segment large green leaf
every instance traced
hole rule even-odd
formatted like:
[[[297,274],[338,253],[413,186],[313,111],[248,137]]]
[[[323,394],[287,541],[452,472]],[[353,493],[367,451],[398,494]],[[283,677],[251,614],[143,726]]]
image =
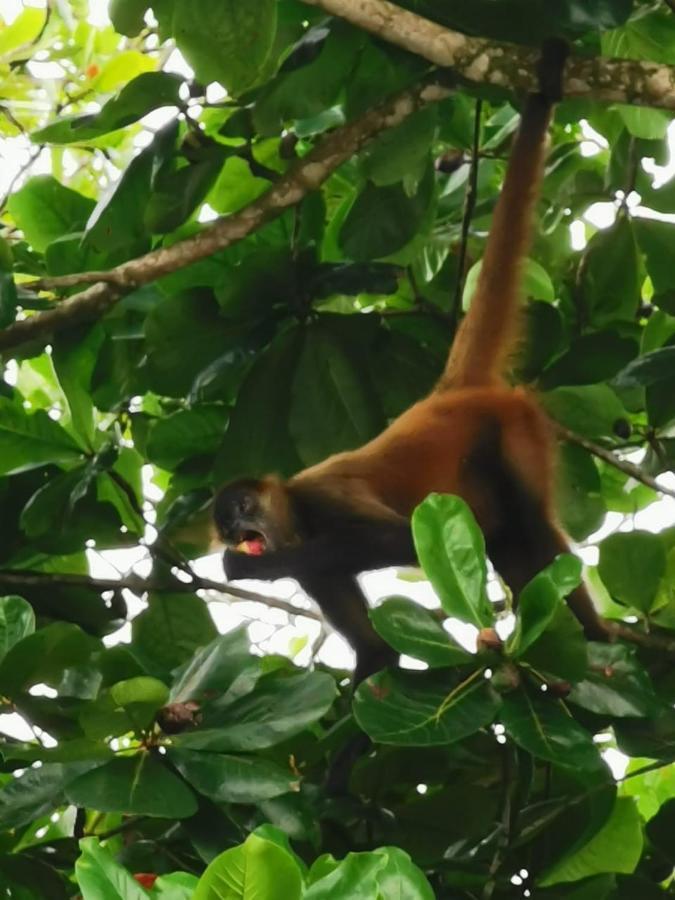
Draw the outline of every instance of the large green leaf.
[[[600,764],[599,752],[593,743],[591,734],[581,727],[559,701],[549,695],[524,689],[519,689],[504,697],[500,716],[508,735],[518,744],[534,756],[562,766],[577,767],[581,769],[596,769]]]
[[[216,751],[250,751],[270,747],[296,734],[320,719],[332,705],[336,692],[334,680],[325,673],[304,672],[287,675],[270,675],[263,679],[251,693],[220,708],[215,703],[205,712],[202,729],[179,735],[173,740],[177,746]]]
[[[648,353],[634,360],[618,373],[615,379],[616,385],[623,388],[646,387],[652,386],[664,381],[672,381],[675,368],[675,346],[668,346]]]
[[[173,469],[183,460],[204,454],[209,455],[215,453],[222,441],[225,430],[228,415],[225,407],[217,404],[205,404],[184,410],[180,410],[165,418],[156,420],[152,425],[148,437],[146,450],[149,461],[163,468]]]
[[[9,198],[8,209],[34,250],[41,252],[54,240],[70,233],[82,231],[95,205],[92,200],[63,185],[50,175],[42,175],[30,178],[23,187]]]
[[[175,594],[164,593],[150,595],[149,607],[133,620],[131,650],[148,672],[161,677],[187,661],[197,648],[204,646],[214,639],[217,633],[205,603],[195,595],[181,593]]]
[[[133,732],[140,737],[150,725],[157,711],[166,704],[169,696],[168,688],[158,679],[141,676],[119,682],[100,694],[94,702],[86,705],[81,712],[79,719],[85,733],[92,738],[104,738]]]
[[[564,680],[574,682],[580,680],[585,674],[588,666],[587,643],[581,625],[567,605],[558,603],[550,621],[541,635],[528,647],[523,651],[520,660],[526,663],[538,672]]]
[[[632,873],[636,868],[642,852],[643,840],[641,819],[633,798],[617,798],[613,812],[607,823],[587,844],[559,862],[545,874],[541,881],[542,886],[568,882],[573,882],[592,875],[609,872]]]
[[[132,37],[137,35],[143,29],[144,19],[148,4],[145,0],[110,0],[109,8],[108,12],[114,28],[121,34]]]
[[[57,621],[40,629],[14,644],[0,663],[0,693],[11,697],[39,683],[45,683],[57,688],[66,670],[88,663],[92,653],[101,648],[100,642],[88,636],[79,628],[65,622]]]
[[[640,296],[640,278],[638,249],[630,218],[621,215],[613,227],[597,233],[589,243],[586,253],[586,262],[583,272],[581,289],[593,323],[600,326],[622,319],[629,320],[634,319]]]
[[[3,830],[15,828],[38,819],[45,814],[50,812],[63,801],[63,791],[67,781],[78,773],[70,767],[54,763],[28,769],[21,776],[10,779],[0,791],[0,826]]]
[[[589,645],[589,670],[584,679],[574,686],[569,696],[570,701],[595,713],[616,716],[648,716],[657,714],[659,705],[648,675],[637,660],[632,649],[622,645],[611,645],[593,643]]]
[[[302,346],[303,332],[301,328],[293,328],[278,335],[270,345],[256,359],[241,387],[222,446],[215,463],[216,481],[222,481],[245,475],[257,477],[275,471],[287,477],[303,466],[291,437],[288,425],[292,399],[292,378]],[[260,397],[265,397],[265,404],[260,402]]]
[[[28,413],[15,403],[0,395],[0,445],[2,449],[0,456],[0,474],[11,474],[38,467],[47,462],[65,462],[78,460],[82,452],[65,430],[48,416],[45,410],[39,409],[32,413]]]
[[[289,431],[304,465],[311,465],[324,459],[332,453],[355,448],[367,442],[383,428],[385,422],[374,392],[368,381],[364,360],[359,358],[358,348],[349,348],[328,325],[318,322],[307,327],[292,386]]]
[[[179,90],[183,79],[175,74],[167,72],[144,72],[124,86],[116,96],[106,102],[98,113],[79,116],[65,116],[31,134],[32,140],[37,143],[69,144],[89,141],[137,121],[150,112],[161,107],[180,105]]]
[[[0,661],[4,658],[9,650],[20,641],[34,632],[35,628],[35,616],[32,608],[28,602],[18,595],[0,596]]]
[[[425,572],[439,596],[445,612],[449,615],[482,627],[490,625],[493,619],[493,611],[486,592],[487,569],[484,538],[468,506],[459,497],[433,494],[414,511],[412,521],[413,533],[418,557]]]
[[[400,653],[407,654],[425,662],[431,667],[438,667],[464,665],[472,661],[472,656],[454,641],[434,616],[418,603],[403,597],[393,597],[385,601],[370,612],[370,618],[379,634]]]
[[[463,683],[442,673],[384,672],[367,680],[357,690],[354,701],[354,713],[360,725],[372,739],[380,742],[405,746],[429,746],[450,744],[476,732],[494,719],[500,704],[499,696],[494,692],[480,670],[476,670]]]
[[[190,784],[198,791],[216,803],[232,803],[253,804],[300,789],[297,775],[274,763],[251,756],[221,754],[180,749],[173,749],[169,754],[170,759]]]
[[[300,869],[291,854],[277,844],[251,833],[243,845],[225,851],[210,864],[198,884],[193,900],[262,900],[300,900],[302,893],[302,878]]]
[[[606,437],[613,434],[613,428],[617,421],[626,418],[626,410],[614,392],[606,383],[573,387],[559,387],[542,395],[541,400],[546,411],[557,421],[568,428],[588,438]]]
[[[273,45],[276,27],[277,3],[273,0],[249,0],[244,4],[231,0],[221,0],[217,5],[210,0],[195,0],[192,3],[175,3],[172,26],[176,42],[202,82],[220,81],[231,93],[236,95],[252,87],[260,77]]]
[[[134,756],[117,758],[80,776],[66,786],[66,794],[70,803],[104,812],[116,812],[172,819],[186,818],[197,812],[197,802],[192,791],[157,758],[147,751],[142,751]]]
[[[85,838],[80,841],[81,854],[75,864],[75,872],[83,900],[147,900],[148,895],[131,874],[117,863],[109,849],[100,845],[96,838]]]
[[[340,246],[348,258],[356,260],[375,259],[392,255],[409,243],[418,232],[429,214],[434,195],[433,169],[429,166],[426,173],[411,197],[401,184],[387,185],[380,187],[368,182],[356,199],[342,224],[339,234]]]
[[[171,702],[183,702],[194,700],[202,702],[213,695],[235,697],[240,693],[245,693],[253,687],[260,673],[259,661],[250,654],[246,627],[242,626],[216,638],[206,646],[198,650],[175,675],[175,679],[171,689]]]
[[[519,657],[541,636],[552,621],[561,603],[581,582],[581,562],[575,557],[564,553],[528,583],[519,595],[515,628],[507,643],[507,653]]]
[[[620,532],[609,536],[600,544],[599,574],[613,598],[643,612],[649,612],[656,598],[661,580],[666,571],[666,551],[662,540],[658,535],[642,531]]]

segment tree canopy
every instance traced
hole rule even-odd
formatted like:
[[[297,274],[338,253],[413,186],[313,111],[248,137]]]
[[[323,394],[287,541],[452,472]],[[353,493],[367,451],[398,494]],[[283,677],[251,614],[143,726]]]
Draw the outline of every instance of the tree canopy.
[[[671,154],[675,100],[675,4],[667,0],[259,0],[113,0],[106,3],[60,0],[42,5],[0,4],[0,125],[5,171],[0,174],[0,631],[0,896],[18,900],[184,900],[434,900],[510,898],[629,900],[675,894],[675,268],[675,166]],[[229,585],[207,565],[209,509],[214,489],[229,478],[275,472],[284,476],[372,438],[434,384],[473,290],[525,89],[532,88],[539,46],[553,34],[571,42],[564,99],[556,111],[534,242],[524,278],[523,346],[513,364],[514,378],[536,391],[561,437],[556,487],[559,518],[585,561],[584,572],[602,614],[622,624],[625,641],[588,643],[564,601],[583,575],[579,559],[562,555],[523,590],[515,616],[489,573],[482,534],[459,498],[433,495],[419,507],[412,522],[423,573],[401,575],[398,593],[373,608],[372,624],[408,663],[373,676],[351,696],[347,671],[328,665],[318,613],[304,598]],[[349,739],[363,731],[373,745],[355,764],[346,796],[326,792],[326,773]],[[434,610],[412,599],[424,579],[439,599]]]

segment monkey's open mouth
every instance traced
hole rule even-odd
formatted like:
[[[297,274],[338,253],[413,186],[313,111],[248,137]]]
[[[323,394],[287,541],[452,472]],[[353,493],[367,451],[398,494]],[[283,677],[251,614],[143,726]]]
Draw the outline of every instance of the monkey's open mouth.
[[[235,547],[238,552],[242,552],[251,555],[261,555],[265,552],[266,546],[266,541],[264,535],[258,531],[248,530],[243,532]]]

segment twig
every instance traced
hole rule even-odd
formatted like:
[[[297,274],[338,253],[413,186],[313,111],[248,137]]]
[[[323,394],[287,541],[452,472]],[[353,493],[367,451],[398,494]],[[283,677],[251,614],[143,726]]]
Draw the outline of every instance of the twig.
[[[477,99],[475,104],[473,142],[468,179],[465,193],[458,264],[458,270],[453,308],[456,321],[458,320],[466,278],[465,268],[467,259],[469,234],[477,197],[477,183],[479,166],[482,104],[482,99]]]
[[[611,451],[597,444],[561,425],[556,422],[556,431],[566,440],[579,446],[648,487],[665,495],[675,498],[675,490],[668,488],[646,473],[637,465],[621,458]]]
[[[302,0],[307,4],[344,19],[354,25],[443,67],[452,67],[457,74],[470,81],[528,92],[537,89],[536,64],[540,50],[503,42],[499,43],[453,31],[385,0]],[[589,97],[606,102],[618,102],[675,109],[675,67],[644,61],[621,59],[571,57],[566,66],[563,93],[569,97]]]
[[[299,615],[323,622],[320,614],[310,609],[302,609],[285,600],[264,595],[234,586],[228,583],[222,583],[194,575],[192,582],[145,579],[132,573],[117,579],[96,578],[78,574],[44,573],[26,570],[1,570],[0,575],[0,586],[18,589],[60,585],[87,588],[100,592],[127,589],[138,595],[149,593],[193,593],[198,590],[206,590],[230,596],[239,601],[256,602],[292,615]]]
[[[433,81],[425,81],[379,104],[322,139],[316,147],[294,165],[265,193],[239,212],[220,219],[196,235],[169,247],[163,247],[107,271],[83,273],[32,282],[33,288],[50,289],[70,287],[83,283],[93,283],[91,287],[65,300],[52,309],[17,322],[0,331],[0,351],[12,348],[37,338],[47,338],[55,331],[86,320],[95,319],[107,312],[119,299],[136,288],[212,255],[244,237],[297,204],[308,194],[318,189],[325,180],[375,135],[399,124],[416,111],[449,95],[451,89]]]
[[[44,145],[39,145],[32,150],[25,162],[20,166],[11,179],[4,194],[0,200],[0,212],[2,212],[17,183],[30,168],[42,152]]]

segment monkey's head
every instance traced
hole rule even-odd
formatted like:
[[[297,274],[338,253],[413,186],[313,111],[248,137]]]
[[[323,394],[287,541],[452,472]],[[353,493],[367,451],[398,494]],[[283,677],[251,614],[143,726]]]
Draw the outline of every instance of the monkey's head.
[[[218,535],[228,548],[256,555],[297,543],[298,537],[290,496],[283,482],[274,475],[259,479],[242,479],[225,486],[217,494],[214,503],[214,520]]]

